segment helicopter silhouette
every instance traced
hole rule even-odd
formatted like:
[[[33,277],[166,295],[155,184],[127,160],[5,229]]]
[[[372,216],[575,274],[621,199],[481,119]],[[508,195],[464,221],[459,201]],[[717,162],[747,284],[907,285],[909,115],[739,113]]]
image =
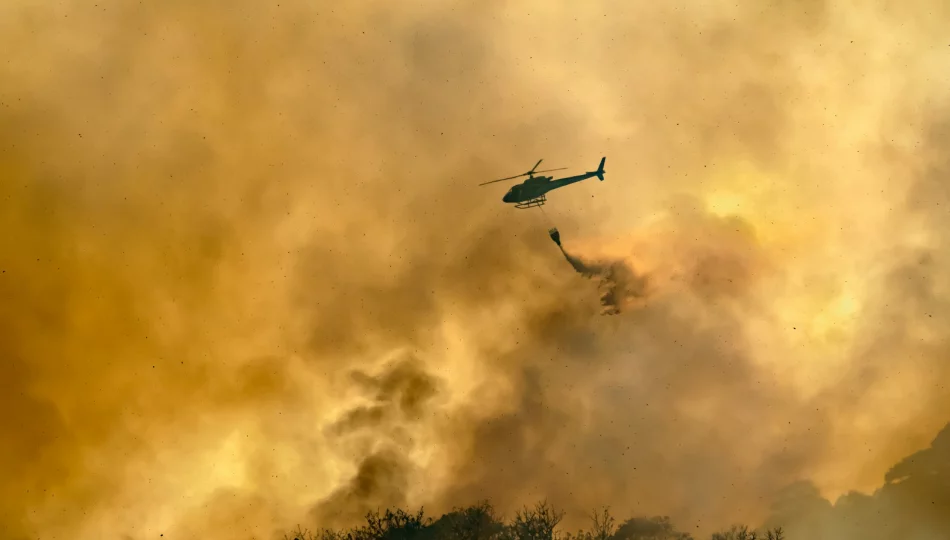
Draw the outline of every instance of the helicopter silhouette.
[[[564,168],[553,169],[538,171],[536,169],[544,159],[539,160],[532,169],[525,173],[505,178],[484,182],[480,186],[513,179],[525,176],[529,178],[521,183],[511,187],[502,198],[502,202],[514,204],[515,208],[522,209],[543,206],[546,201],[546,194],[555,189],[594,177],[604,181],[604,166],[606,157],[602,157],[597,170],[555,180],[552,176],[533,176],[536,174],[566,169]]]

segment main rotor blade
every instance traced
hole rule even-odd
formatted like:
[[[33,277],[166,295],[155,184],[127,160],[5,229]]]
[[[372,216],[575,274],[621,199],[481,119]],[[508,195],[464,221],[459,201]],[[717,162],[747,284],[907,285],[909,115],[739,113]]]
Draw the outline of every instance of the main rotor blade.
[[[510,177],[504,178],[490,181],[479,184],[479,186],[485,185],[498,182],[515,179],[525,175],[528,173],[525,173],[517,175]]]
[[[479,184],[479,186],[485,185],[497,182],[518,178],[524,176],[529,176],[536,173],[548,172],[567,169],[565,168],[561,168],[538,171],[535,170],[539,164],[544,160],[540,159],[531,170],[525,173],[520,174],[505,178],[494,180],[487,182]]]

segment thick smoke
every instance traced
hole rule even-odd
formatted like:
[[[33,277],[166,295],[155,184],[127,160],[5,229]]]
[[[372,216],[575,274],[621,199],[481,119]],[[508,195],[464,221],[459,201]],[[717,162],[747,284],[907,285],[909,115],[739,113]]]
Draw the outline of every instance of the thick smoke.
[[[587,2],[370,2],[341,6],[296,1],[12,2],[0,4],[0,341],[3,419],[0,423],[0,528],[13,538],[260,538],[297,523],[345,525],[376,505],[422,505],[434,512],[488,498],[506,512],[544,496],[578,520],[594,505],[610,504],[618,514],[666,514],[697,533],[737,520],[763,520],[786,485],[804,479],[827,501],[853,489],[872,491],[892,464],[927,445],[948,419],[948,334],[947,175],[948,6],[937,0],[718,2]],[[505,207],[499,190],[475,186],[536,161],[583,170],[605,154],[613,165],[606,182],[580,183],[552,193],[547,206],[578,261],[621,261],[636,274],[610,276],[636,305],[611,317],[599,317],[598,284],[577,276],[552,249],[539,216]]]

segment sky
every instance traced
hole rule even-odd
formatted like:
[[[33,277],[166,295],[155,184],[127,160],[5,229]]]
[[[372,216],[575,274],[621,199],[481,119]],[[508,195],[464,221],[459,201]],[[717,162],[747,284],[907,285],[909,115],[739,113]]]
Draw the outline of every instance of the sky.
[[[807,480],[825,500],[880,488],[893,464],[928,447],[950,418],[950,283],[948,153],[950,146],[948,3],[932,0],[722,2],[695,0],[668,6],[646,1],[357,2],[174,0],[152,3],[11,0],[0,5],[0,400],[0,527],[20,538],[263,538],[296,523],[344,526],[380,505],[420,506],[436,513],[487,498],[506,513],[545,497],[577,519],[594,506],[610,505],[618,515],[669,515],[686,530],[703,532],[737,521],[759,523],[788,484]],[[591,179],[551,193],[544,212],[516,210],[500,201],[508,184],[477,184],[523,171],[543,157],[543,166],[591,171],[606,156],[606,181]],[[580,258],[623,264],[646,288],[618,315],[602,316],[597,283],[575,273],[546,233],[557,225],[565,249]]]

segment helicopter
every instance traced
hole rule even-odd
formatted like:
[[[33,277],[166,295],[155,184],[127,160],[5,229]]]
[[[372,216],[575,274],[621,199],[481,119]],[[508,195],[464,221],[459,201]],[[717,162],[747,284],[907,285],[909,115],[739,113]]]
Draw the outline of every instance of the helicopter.
[[[544,159],[539,160],[532,169],[525,173],[505,178],[484,182],[480,186],[513,179],[528,175],[526,180],[510,188],[502,198],[502,202],[514,204],[515,208],[522,209],[543,206],[546,201],[546,193],[555,189],[590,178],[595,177],[602,181],[604,180],[604,166],[606,157],[602,157],[597,170],[555,180],[552,176],[533,176],[537,174],[561,170],[566,168],[551,169],[539,171],[535,170]]]

